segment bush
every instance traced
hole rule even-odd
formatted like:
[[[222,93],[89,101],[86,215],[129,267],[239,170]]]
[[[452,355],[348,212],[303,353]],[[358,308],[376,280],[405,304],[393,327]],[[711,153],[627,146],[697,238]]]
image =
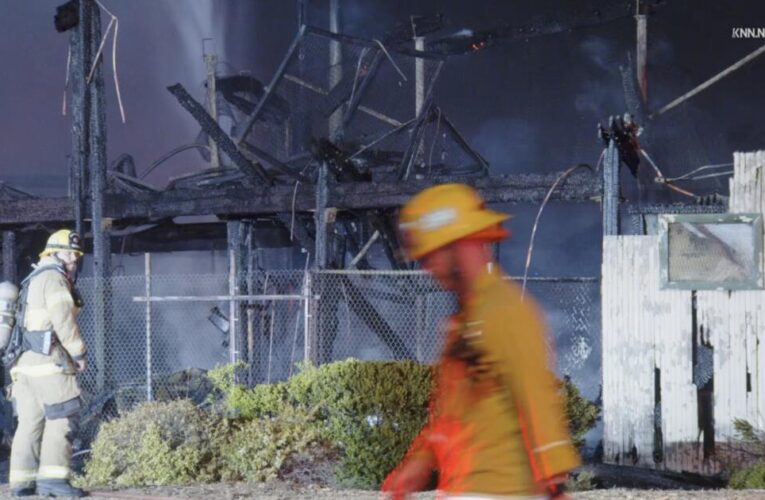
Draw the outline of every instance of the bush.
[[[320,458],[329,447],[319,430],[312,424],[313,416],[301,410],[292,409],[281,414],[278,418],[262,417],[247,421],[233,433],[222,449],[225,470],[232,476],[248,481],[267,481],[281,476],[282,471],[292,470],[293,459],[305,460],[306,456]]]
[[[594,427],[600,416],[600,408],[594,403],[582,397],[579,388],[571,381],[569,377],[564,377],[562,387],[565,404],[565,412],[569,422],[569,426],[573,442],[580,451],[585,443],[585,436],[588,431]]]
[[[752,464],[736,469],[731,475],[729,482],[729,487],[736,489],[765,489],[765,462],[759,461]]]
[[[736,489],[765,489],[765,442],[762,431],[755,429],[747,420],[735,419],[733,423],[740,442],[729,446],[730,456],[727,461],[727,466],[730,474],[729,487]]]
[[[354,487],[376,488],[387,473],[401,460],[411,441],[425,423],[431,382],[431,370],[429,366],[408,361],[394,362],[364,362],[351,359],[314,368],[307,366],[287,382],[246,389],[233,383],[234,367],[218,368],[211,373],[211,378],[218,389],[224,393],[227,407],[232,414],[244,419],[277,417],[288,408],[297,408],[312,414],[311,425],[316,431],[341,449],[342,455],[335,472],[337,481],[344,485]]]
[[[179,484],[225,480],[262,481],[291,474],[299,461],[333,458],[332,450],[315,425],[309,425],[315,416],[297,409],[286,409],[277,418],[263,417],[236,421],[212,414],[198,408],[188,400],[171,402],[154,402],[142,404],[118,418],[103,425],[93,445],[91,456],[85,467],[84,485],[124,486]]]
[[[376,488],[385,476],[401,459],[426,420],[433,373],[430,366],[407,361],[391,362],[366,362],[347,360],[318,367],[307,367],[286,382],[247,388],[235,383],[236,365],[221,367],[209,372],[210,381],[223,396],[224,415],[200,409],[189,400],[144,403],[117,419],[103,425],[93,445],[91,456],[85,468],[85,484],[127,486],[234,480],[262,481],[279,477],[341,484],[355,487]],[[577,388],[567,379],[562,385],[566,398],[566,407],[575,441],[579,444],[598,416],[598,407],[581,397]]]
[[[243,419],[275,418],[290,408],[297,408],[314,415],[306,424],[339,448],[342,456],[335,472],[339,482],[347,486],[366,488],[376,488],[388,472],[401,460],[413,439],[425,423],[432,380],[432,370],[430,366],[408,361],[382,362],[364,362],[352,359],[316,367],[306,367],[287,382],[257,386],[249,390],[234,383],[235,366],[220,367],[210,373],[215,386],[223,393],[227,409],[231,414]],[[577,387],[567,377],[561,386],[566,400],[566,412],[571,424],[572,435],[577,446],[582,446],[587,431],[593,427],[599,416],[599,407],[582,397]]]
[[[208,414],[194,406],[190,401],[182,400],[167,403],[150,402],[144,403],[117,419],[103,424],[93,445],[90,459],[85,467],[85,483],[104,485],[133,485],[182,483],[217,480],[220,476],[220,446],[228,431],[228,424],[223,419]]]

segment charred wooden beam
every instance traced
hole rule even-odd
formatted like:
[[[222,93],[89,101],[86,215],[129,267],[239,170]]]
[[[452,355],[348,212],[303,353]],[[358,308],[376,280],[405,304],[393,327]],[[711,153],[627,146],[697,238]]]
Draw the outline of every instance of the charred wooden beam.
[[[262,161],[271,165],[279,171],[303,182],[312,182],[310,178],[290,167],[265,151],[247,141],[243,140],[238,144],[244,149],[254,156]]]
[[[103,59],[100,55],[97,60],[85,62],[87,66],[94,65],[90,82],[86,79],[85,84],[89,89],[90,108],[88,117],[89,125],[87,136],[89,142],[88,161],[90,168],[91,210],[91,231],[93,235],[93,275],[96,279],[94,285],[94,300],[92,305],[94,313],[96,385],[99,390],[111,384],[113,377],[113,360],[106,355],[113,347],[113,332],[110,312],[111,304],[111,287],[109,282],[111,253],[109,233],[111,221],[104,214],[105,203],[104,201],[107,184],[106,122],[104,96]],[[90,22],[82,27],[90,30],[89,42],[91,55],[97,54],[101,36],[101,20],[100,11],[93,0],[83,2],[89,10]]]
[[[180,83],[167,88],[174,95],[178,101],[192,116],[215,143],[227,154],[234,164],[248,176],[254,178],[259,178],[265,183],[270,185],[272,181],[266,171],[260,166],[249,161],[217,123],[207,112],[186,90]]]
[[[204,191],[192,190],[165,191],[160,193],[106,194],[104,216],[116,220],[143,220],[188,215],[206,215],[213,214],[234,216],[314,211],[316,204],[314,186],[301,183],[296,189],[294,185],[260,186],[248,189],[240,187],[215,188]],[[441,177],[432,179],[385,183],[368,183],[358,182],[329,185],[328,206],[341,210],[365,210],[398,207],[419,191],[436,184],[447,182],[463,182],[476,188],[488,203],[540,203],[560,174],[529,174],[476,178]],[[53,222],[66,222],[74,220],[72,201],[66,198],[7,201],[0,205],[0,226],[9,227],[27,224]],[[552,194],[551,200],[575,202],[600,201],[602,180],[596,175],[582,173],[568,177]]]
[[[74,202],[68,198],[42,198],[40,199],[21,199],[10,201],[4,201],[0,206],[0,225],[9,226],[37,223],[70,222],[75,220]]]

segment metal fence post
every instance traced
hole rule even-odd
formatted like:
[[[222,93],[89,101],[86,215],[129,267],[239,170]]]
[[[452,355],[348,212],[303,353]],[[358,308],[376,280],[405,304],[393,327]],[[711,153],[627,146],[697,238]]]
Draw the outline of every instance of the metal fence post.
[[[146,307],[146,392],[148,401],[153,401],[152,380],[152,351],[151,347],[152,331],[151,321],[152,309],[152,303],[150,299],[151,295],[151,275],[152,271],[151,264],[151,254],[147,252],[145,255],[145,279]]]
[[[304,271],[303,290],[304,338],[304,363],[308,363],[311,359],[310,338],[310,301],[311,279],[310,271]]]
[[[424,321],[424,300],[418,283],[416,288],[415,309],[415,340],[416,344],[415,349],[416,360],[419,362],[423,362],[422,342],[422,336],[425,328]]]
[[[236,363],[238,356],[237,334],[238,318],[237,304],[234,298],[237,293],[237,267],[235,249],[229,249],[229,294],[230,298],[229,303],[229,353],[230,363]]]

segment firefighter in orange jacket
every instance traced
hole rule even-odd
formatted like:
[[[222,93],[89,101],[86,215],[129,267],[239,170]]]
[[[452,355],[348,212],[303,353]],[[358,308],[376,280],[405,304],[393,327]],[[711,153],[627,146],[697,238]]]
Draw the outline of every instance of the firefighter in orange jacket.
[[[382,489],[398,500],[426,486],[434,469],[439,473],[438,489],[444,498],[566,498],[563,487],[567,472],[579,465],[579,457],[571,442],[556,378],[552,372],[547,354],[546,330],[537,306],[527,296],[524,301],[518,287],[503,276],[493,258],[488,243],[499,241],[508,235],[500,224],[510,216],[485,209],[483,201],[471,187],[459,184],[446,184],[429,188],[412,198],[400,211],[400,229],[408,256],[418,261],[447,289],[456,293],[460,310],[446,322],[446,344],[437,368],[436,384],[431,399],[428,423],[414,441],[404,459],[384,481]]]

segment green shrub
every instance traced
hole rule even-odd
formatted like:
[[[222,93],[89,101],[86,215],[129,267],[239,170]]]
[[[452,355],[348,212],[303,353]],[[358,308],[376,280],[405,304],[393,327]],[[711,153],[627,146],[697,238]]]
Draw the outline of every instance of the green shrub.
[[[738,468],[732,472],[729,482],[729,487],[736,489],[765,489],[765,462],[761,461],[758,461],[752,464]]]
[[[729,482],[729,487],[736,489],[765,489],[765,439],[763,439],[763,432],[753,427],[747,420],[735,419],[733,423],[739,441],[728,445],[727,450],[726,465],[730,475]]]
[[[196,407],[188,399],[171,402],[152,402],[144,403],[117,419],[103,424],[93,444],[90,459],[85,467],[85,483],[103,485],[130,485],[182,483],[217,480],[220,475],[220,446],[228,432],[229,424],[222,419],[208,414]]]
[[[302,410],[287,410],[277,418],[269,417],[259,417],[245,422],[234,432],[222,448],[225,472],[236,478],[251,481],[266,481],[279,477],[281,471],[292,469],[293,458],[316,455],[317,459],[329,447],[326,440],[316,426],[312,425],[313,415]]]
[[[350,359],[317,367],[303,367],[302,371],[286,382],[247,389],[234,383],[235,367],[222,367],[212,371],[211,376],[215,386],[222,392],[229,412],[243,419],[276,418],[290,408],[298,408],[313,415],[305,427],[312,427],[341,450],[341,458],[335,472],[337,480],[343,485],[366,488],[376,488],[388,472],[400,461],[413,439],[425,423],[432,380],[432,370],[430,366],[408,361],[384,362],[364,362]],[[566,409],[575,443],[581,447],[587,431],[594,426],[599,414],[599,407],[582,397],[577,387],[567,378],[561,386],[566,399]]]
[[[213,370],[214,385],[224,393],[227,406],[231,413],[242,418],[259,418],[276,417],[285,411],[285,406],[313,412],[312,426],[343,451],[334,478],[344,486],[376,488],[384,477],[400,460],[427,418],[427,406],[431,383],[431,370],[429,366],[408,361],[394,362],[366,362],[350,359],[317,367],[306,366],[287,382],[269,385],[262,385],[247,389],[232,383],[234,370],[227,367]]]
[[[581,449],[585,442],[585,436],[588,431],[594,427],[600,415],[600,408],[594,403],[582,397],[579,388],[571,381],[569,377],[564,377],[562,387],[565,404],[565,412],[569,422],[569,426],[573,441],[577,448]]]

